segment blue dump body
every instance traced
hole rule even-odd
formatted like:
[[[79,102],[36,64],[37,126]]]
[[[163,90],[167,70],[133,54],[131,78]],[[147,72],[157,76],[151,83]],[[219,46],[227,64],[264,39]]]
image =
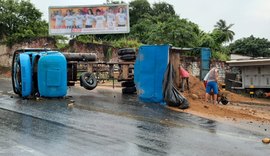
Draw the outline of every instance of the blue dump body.
[[[169,60],[169,50],[170,46],[168,45],[153,45],[149,46],[142,46],[139,48],[139,52],[135,63],[134,70],[134,79],[139,95],[140,100],[141,100],[145,102],[164,103],[162,89],[162,85],[164,74],[166,70]]]
[[[206,74],[209,72],[210,68],[211,51],[209,48],[201,48],[201,69],[200,76],[201,80],[203,80]]]
[[[39,54],[40,58],[38,62],[38,88],[40,95],[40,96],[47,97],[61,97],[66,95],[67,93],[67,63],[66,59],[62,53],[58,52],[51,51],[49,52],[43,52]]]
[[[20,61],[21,78],[21,88],[22,86],[21,93],[22,97],[26,97],[30,95],[32,90],[32,74],[31,69],[32,69],[31,65],[30,56],[26,54],[21,54],[19,55]]]

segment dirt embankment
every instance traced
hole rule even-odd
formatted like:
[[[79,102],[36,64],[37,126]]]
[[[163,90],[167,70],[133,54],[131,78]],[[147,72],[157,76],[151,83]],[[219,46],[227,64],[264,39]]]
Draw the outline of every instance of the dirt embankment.
[[[9,67],[1,67],[0,65],[0,77],[5,78],[10,78],[11,76],[11,68]]]
[[[168,107],[171,109],[177,111],[185,112],[211,119],[222,121],[246,121],[251,123],[253,122],[270,123],[270,99],[260,99],[252,98],[227,91],[221,90],[220,92],[226,96],[230,102],[226,105],[218,104],[215,105],[204,101],[205,93],[205,88],[203,84],[200,80],[196,78],[191,76],[190,79],[190,90],[183,93],[190,103],[190,108],[185,110],[180,110],[177,108]]]

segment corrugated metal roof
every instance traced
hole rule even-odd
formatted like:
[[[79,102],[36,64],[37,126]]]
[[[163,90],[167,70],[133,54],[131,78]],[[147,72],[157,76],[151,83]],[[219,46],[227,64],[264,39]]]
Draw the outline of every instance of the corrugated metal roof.
[[[226,61],[227,64],[228,62],[229,66],[255,66],[266,65],[270,65],[270,58],[266,58],[268,59],[254,59],[244,60],[240,60]]]

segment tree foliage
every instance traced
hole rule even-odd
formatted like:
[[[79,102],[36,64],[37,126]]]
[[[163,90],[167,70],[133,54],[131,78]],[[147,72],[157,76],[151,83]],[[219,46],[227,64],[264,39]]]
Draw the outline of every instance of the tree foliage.
[[[236,34],[231,30],[230,31],[231,27],[235,24],[229,24],[227,27],[226,21],[221,19],[216,23],[215,27],[214,25],[215,29],[213,30],[213,34],[215,38],[216,42],[220,43],[221,44],[225,42],[228,42],[233,40],[233,36]]]
[[[130,10],[131,27],[131,31],[130,36],[136,38],[143,43],[148,44],[170,44],[174,46],[185,47],[193,47],[198,46],[198,35],[200,31],[198,26],[196,24],[189,21],[185,19],[181,19],[180,17],[175,14],[175,11],[172,5],[165,2],[154,3],[152,8],[146,0],[135,0],[130,3],[131,12]],[[147,9],[140,9],[145,8]]]
[[[213,54],[212,57],[218,59],[218,58],[221,60],[226,60],[230,57],[228,57],[229,53],[229,49],[225,46],[224,47],[224,43],[228,42],[233,40],[233,36],[236,34],[231,30],[230,30],[233,25],[234,24],[229,24],[231,25],[227,26],[226,21],[221,19],[221,20],[218,21],[214,27],[213,31],[209,33],[201,32],[199,36],[199,46],[204,47],[208,47],[212,50]]]
[[[270,43],[267,39],[263,38],[257,38],[251,35],[250,37],[244,38],[237,40],[233,43],[229,45],[230,49],[232,52],[232,53],[244,55],[255,57],[269,57],[270,55]]]
[[[145,15],[151,15],[152,13],[152,9],[150,3],[146,0],[134,0],[129,3],[130,23],[131,26],[135,24],[141,19],[145,17]]]
[[[3,41],[7,41],[9,45],[10,44],[14,42],[24,40],[22,39],[40,36],[47,36],[48,34],[48,25],[46,21],[42,21],[41,19],[42,13],[37,9],[34,6],[30,1],[24,0],[0,0],[0,39]]]
[[[199,29],[197,25],[184,19],[181,19],[177,16],[170,16],[172,17],[167,17],[167,20],[161,20],[154,24],[152,26],[147,39],[146,40],[148,44],[172,44],[173,46],[182,47],[196,47],[198,42],[198,35]],[[161,14],[161,15],[157,17],[158,19],[159,17],[165,14]]]
[[[165,2],[157,2],[159,3],[154,3],[152,9],[152,14],[153,16],[157,16],[164,13],[167,14],[172,15],[176,15],[175,12],[173,5],[169,4]]]

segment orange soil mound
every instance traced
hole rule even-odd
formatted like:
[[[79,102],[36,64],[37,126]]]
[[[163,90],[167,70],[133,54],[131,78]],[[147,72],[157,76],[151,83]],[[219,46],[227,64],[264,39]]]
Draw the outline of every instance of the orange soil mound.
[[[226,96],[230,102],[228,105],[222,105],[220,104],[216,105],[209,103],[204,102],[205,92],[205,88],[203,82],[194,76],[190,76],[189,81],[190,79],[190,90],[183,93],[183,94],[188,100],[190,104],[190,108],[185,110],[180,110],[177,108],[168,107],[173,110],[181,111],[193,114],[207,118],[212,119],[216,119],[218,118],[222,119],[241,120],[263,121],[270,122],[270,100],[260,100],[252,98],[247,97],[227,91],[221,90],[220,92]],[[242,102],[246,102],[253,103],[252,105],[248,105],[240,104]],[[266,109],[262,107],[257,106],[261,104],[265,105],[269,104]],[[194,98],[194,94],[196,95]]]

